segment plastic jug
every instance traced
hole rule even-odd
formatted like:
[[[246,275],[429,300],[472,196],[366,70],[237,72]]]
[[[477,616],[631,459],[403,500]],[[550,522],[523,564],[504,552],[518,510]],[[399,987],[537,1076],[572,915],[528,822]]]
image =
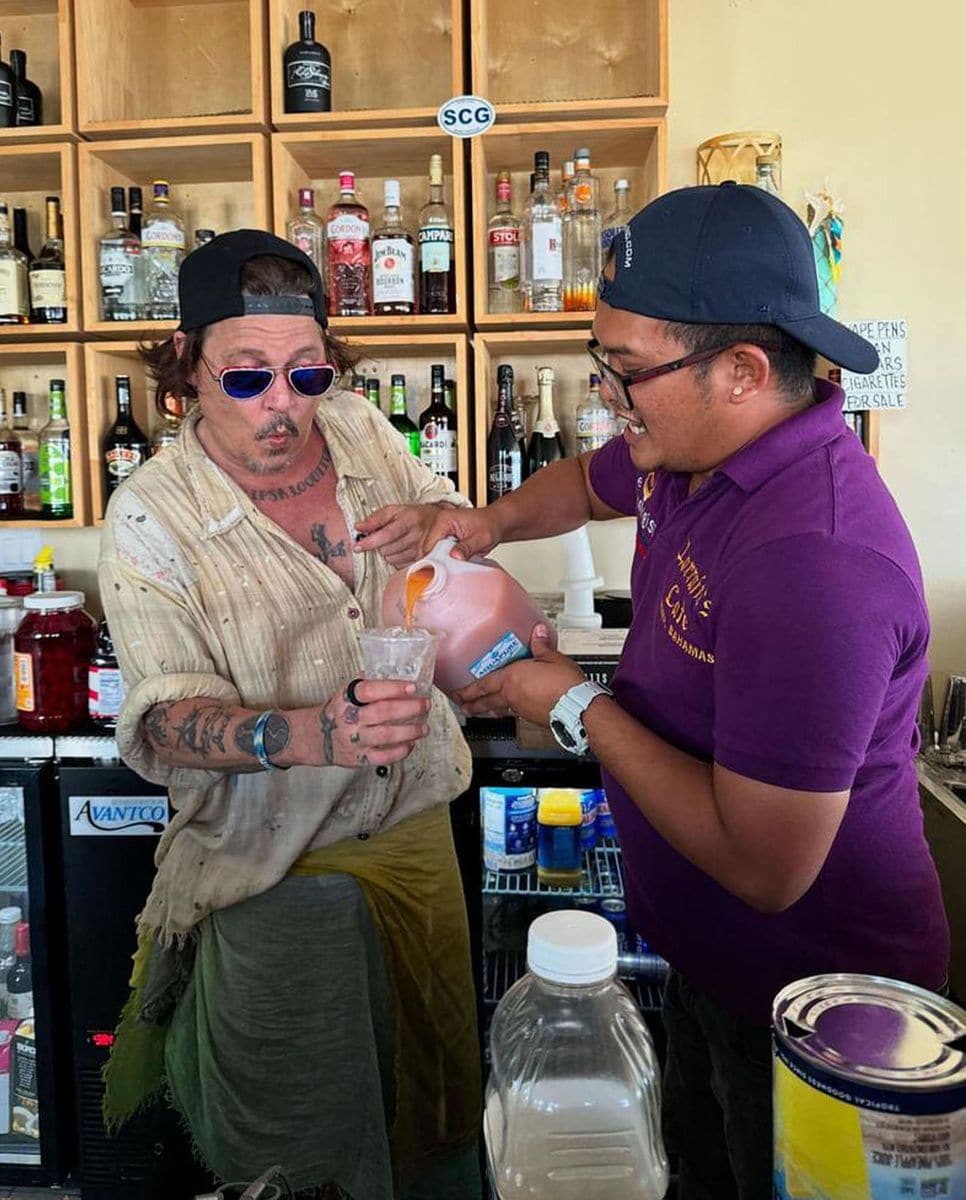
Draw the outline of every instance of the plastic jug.
[[[554,641],[553,625],[517,581],[493,561],[482,557],[463,562],[450,556],[456,539],[444,539],[426,556],[391,578],[385,589],[382,608],[383,621],[388,627],[406,624],[408,606],[412,623],[439,636],[435,677],[436,687],[449,694],[516,660],[530,657],[530,643],[535,626],[545,623]]]
[[[576,789],[542,789],[539,795],[537,818],[537,861],[539,883],[551,887],[571,888],[580,886],[582,863],[582,834],[583,814],[580,791]]]
[[[484,1130],[490,1172],[500,1200],[661,1200],[668,1188],[668,1166],[660,1131],[660,1081],[654,1046],[644,1020],[626,989],[616,979],[617,941],[614,929],[604,918],[583,911],[567,910],[542,915],[529,927],[528,973],[504,995],[495,1013],[490,1031],[491,1071],[486,1094]]]

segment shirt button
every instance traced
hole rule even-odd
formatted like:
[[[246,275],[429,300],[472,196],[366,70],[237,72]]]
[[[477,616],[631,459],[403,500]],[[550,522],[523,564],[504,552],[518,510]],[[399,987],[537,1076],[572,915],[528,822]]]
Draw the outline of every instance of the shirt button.
[[[350,620],[357,620],[360,616],[360,610],[355,607],[350,607],[347,611],[347,615]]]
[[[367,841],[370,836],[368,833],[364,832],[358,835],[358,840],[363,841]]]
[[[390,768],[385,765],[381,765],[376,768],[376,772],[379,777],[384,779],[388,776],[390,772]]]

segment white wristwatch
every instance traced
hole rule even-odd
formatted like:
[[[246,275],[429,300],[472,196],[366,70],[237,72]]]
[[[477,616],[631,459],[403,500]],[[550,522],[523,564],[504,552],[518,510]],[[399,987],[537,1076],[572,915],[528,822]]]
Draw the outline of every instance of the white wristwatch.
[[[612,690],[601,684],[590,681],[585,681],[569,689],[558,701],[551,711],[549,723],[551,731],[559,745],[565,750],[576,755],[585,754],[589,747],[589,740],[582,721],[583,714],[595,698],[602,695],[613,696]]]

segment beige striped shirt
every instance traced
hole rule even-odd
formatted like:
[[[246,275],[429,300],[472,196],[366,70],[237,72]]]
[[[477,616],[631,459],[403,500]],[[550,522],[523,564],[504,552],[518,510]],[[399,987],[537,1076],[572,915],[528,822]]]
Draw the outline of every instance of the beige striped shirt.
[[[141,718],[157,702],[205,697],[252,709],[293,709],[322,703],[362,670],[356,633],[380,622],[381,597],[392,568],[376,552],[357,557],[355,591],[268,518],[206,454],[196,435],[197,413],[186,418],[177,442],[140,468],[111,500],[102,539],[99,572],[101,595],[128,690],[116,735],[123,760],[146,779],[168,787],[175,815],[158,848],[156,881],[141,920],[145,927],[181,936],[208,913],[260,893],[275,885],[306,850],[377,832],[460,794],[469,783],[471,757],[448,702],[436,691],[427,736],[406,760],[389,768],[296,767],[284,772],[239,773],[169,766],[156,755],[145,736]],[[349,528],[384,505],[446,500],[465,504],[447,480],[434,476],[411,455],[404,440],[368,402],[341,390],[320,402],[316,420],[328,445],[338,479],[336,496]]]

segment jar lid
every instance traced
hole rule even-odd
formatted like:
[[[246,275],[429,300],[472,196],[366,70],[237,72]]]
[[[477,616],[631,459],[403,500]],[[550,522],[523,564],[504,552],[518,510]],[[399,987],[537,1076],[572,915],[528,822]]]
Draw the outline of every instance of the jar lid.
[[[83,606],[86,598],[84,592],[74,591],[64,591],[62,592],[36,592],[24,598],[24,606],[26,610],[45,612],[71,609]]]
[[[615,926],[596,914],[575,910],[564,910],[545,914],[529,925],[527,961],[530,972],[552,982],[580,986],[603,982],[615,975],[617,964],[617,940]]]
[[[0,924],[18,924],[22,918],[22,912],[21,908],[14,906],[0,908]]]
[[[21,599],[15,596],[9,596],[5,594],[0,594],[0,608],[22,608]]]

